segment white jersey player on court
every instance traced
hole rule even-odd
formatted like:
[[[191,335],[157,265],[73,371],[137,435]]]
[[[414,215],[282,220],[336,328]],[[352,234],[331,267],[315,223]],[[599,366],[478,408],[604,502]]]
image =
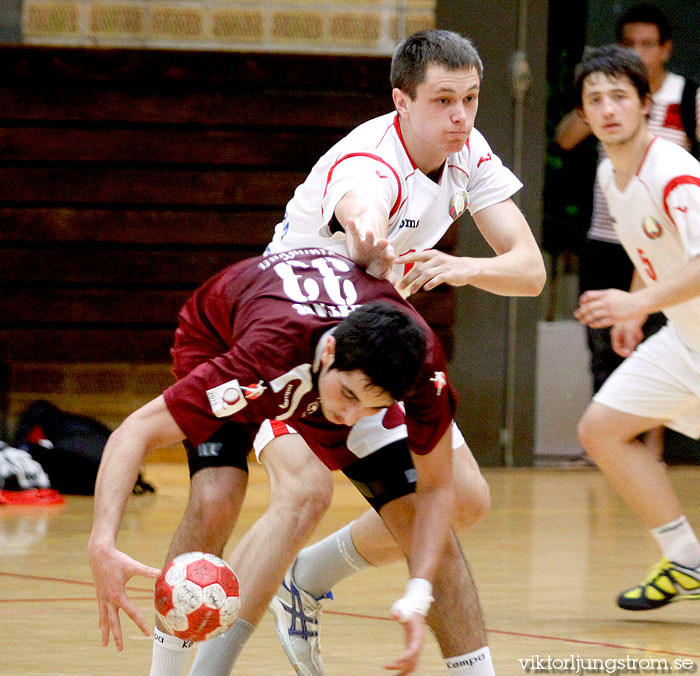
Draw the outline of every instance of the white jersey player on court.
[[[661,424],[694,438],[700,438],[700,163],[679,146],[651,134],[645,121],[651,102],[646,71],[638,55],[618,45],[587,50],[574,75],[582,114],[609,155],[598,168],[598,178],[604,191],[617,234],[636,268],[630,292],[613,289],[584,292],[576,316],[580,321],[594,327],[612,326],[612,345],[625,360],[606,381],[579,422],[579,436],[584,447],[630,507],[639,515],[658,543],[663,556],[642,583],[619,594],[617,605],[628,610],[650,610],[679,600],[700,599],[700,544],[685,515],[663,464],[646,449],[639,437]],[[663,310],[669,323],[640,345],[642,327],[648,313]]]
[[[359,126],[323,156],[289,202],[284,221],[278,225],[268,253],[309,246],[325,246],[347,255],[376,276],[391,279],[405,296],[444,283],[456,286],[468,284],[501,295],[538,295],[546,280],[542,257],[527,222],[510,197],[522,186],[491,150],[481,134],[473,129],[482,74],[480,57],[469,41],[453,32],[430,30],[411,36],[398,47],[392,60],[391,80],[396,111]],[[277,421],[263,425],[255,441],[256,452],[271,480],[271,503],[264,514],[245,535],[229,559],[237,572],[249,571],[249,584],[257,593],[243,601],[240,617],[220,641],[207,642],[199,648],[190,676],[227,676],[243,646],[275,594],[271,607],[285,651],[300,676],[323,675],[318,633],[319,601],[338,580],[364,567],[394,561],[403,555],[374,510],[307,550],[289,567],[331,502],[332,476],[291,428]],[[226,512],[220,508],[241,474],[199,471],[192,476],[190,501],[183,524],[195,518],[208,551],[222,550],[231,529],[225,529]],[[453,424],[454,483],[457,500],[453,525],[463,528],[483,517],[489,506],[489,490],[461,434]],[[459,627],[458,634],[471,636],[470,652],[445,660],[452,676],[493,673],[475,586],[470,578],[464,582],[473,608],[473,626]],[[457,257],[431,249],[466,207],[496,255],[487,258]],[[361,457],[394,443],[406,443],[402,421],[387,420],[382,412],[351,432],[348,448]],[[168,556],[197,547],[183,525],[175,537]],[[154,665],[165,650],[154,641]],[[151,676],[171,676],[155,668]],[[442,387],[437,373],[435,387]]]
[[[395,275],[402,277],[407,265],[399,258],[406,253],[432,249],[455,220],[467,209],[473,214],[508,199],[523,186],[493,152],[480,131],[472,129],[467,141],[459,151],[450,153],[440,169],[441,173],[437,181],[430,178],[417,167],[404,144],[399,115],[394,112],[364,123],[335,145],[317,162],[304,183],[299,186],[287,207],[284,221],[276,227],[274,237],[267,249],[268,254],[305,246],[323,246],[347,255],[346,234],[335,215],[337,206],[352,192],[362,193],[365,200],[373,199],[386,222],[384,235],[397,257]]]

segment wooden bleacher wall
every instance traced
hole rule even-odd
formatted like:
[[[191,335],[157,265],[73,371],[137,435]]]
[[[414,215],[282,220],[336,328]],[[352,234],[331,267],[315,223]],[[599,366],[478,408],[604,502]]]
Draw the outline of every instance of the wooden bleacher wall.
[[[0,350],[2,411],[12,416],[28,401],[42,396],[61,403],[61,394],[73,387],[77,364],[93,382],[101,364],[124,365],[126,375],[167,364],[178,310],[190,292],[207,277],[234,261],[262,253],[294,190],[323,151],[360,122],[391,110],[388,58],[374,57],[11,46],[0,46]],[[414,302],[451,350],[455,300],[449,288],[430,293],[430,303],[418,293]],[[124,381],[98,387],[106,401],[119,393]],[[452,232],[440,247],[452,251],[456,232]],[[153,387],[153,396],[163,387],[162,377]],[[100,417],[100,410],[80,410]]]

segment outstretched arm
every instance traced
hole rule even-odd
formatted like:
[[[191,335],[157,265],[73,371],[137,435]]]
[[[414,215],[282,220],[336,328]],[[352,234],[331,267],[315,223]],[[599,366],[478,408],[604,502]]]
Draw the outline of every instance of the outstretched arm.
[[[479,258],[452,256],[436,250],[430,250],[407,254],[399,258],[400,263],[415,263],[411,269],[398,284],[399,291],[414,293],[421,288],[429,290],[444,282],[454,286],[471,285],[489,292],[506,296],[537,296],[541,291],[547,278],[542,255],[526,220],[511,198],[478,211],[474,216],[474,222],[497,256]]]
[[[416,508],[411,537],[411,545],[408,557],[410,579],[404,596],[392,606],[392,617],[403,625],[405,632],[406,648],[401,656],[386,666],[387,669],[399,672],[399,676],[410,674],[416,669],[425,634],[425,618],[432,602],[432,585],[450,534],[454,503],[452,472],[452,434],[450,426],[433,450],[427,455],[412,455],[417,474],[416,499]]]
[[[108,645],[110,632],[119,651],[124,647],[118,610],[122,609],[147,636],[150,632],[143,618],[127,596],[125,588],[127,581],[136,574],[155,579],[161,571],[142,564],[119,551],[116,546],[117,535],[126,505],[141,466],[149,451],[181,441],[184,436],[169,411],[162,395],[131,414],[110,436],[105,447],[96,482],[95,491],[93,524],[88,546],[88,553],[96,588],[103,645]]]
[[[339,201],[335,209],[335,217],[346,232],[346,246],[349,258],[376,277],[394,282],[393,266],[395,255],[393,248],[387,241],[388,221],[386,210],[376,198],[362,191],[352,190]]]

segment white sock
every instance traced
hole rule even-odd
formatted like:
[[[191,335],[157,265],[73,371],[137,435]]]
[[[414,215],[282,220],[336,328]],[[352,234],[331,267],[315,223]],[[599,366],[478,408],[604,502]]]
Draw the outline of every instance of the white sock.
[[[183,676],[193,643],[162,632],[156,626],[154,633],[152,660],[150,676]]]
[[[238,618],[229,630],[216,638],[203,642],[198,649],[189,676],[229,676],[234,665],[243,647],[256,628],[245,620]]]
[[[351,523],[316,543],[300,551],[293,567],[293,578],[296,585],[300,588],[316,598],[320,598],[330,590],[337,582],[354,573],[371,565],[357,552],[351,537]]]
[[[696,568],[700,565],[700,544],[693,530],[685,516],[681,516],[676,520],[653,529],[651,531],[663,553],[666,558],[687,567]]]
[[[464,655],[446,658],[445,661],[450,676],[495,676],[495,671],[488,646],[484,646],[480,648]]]

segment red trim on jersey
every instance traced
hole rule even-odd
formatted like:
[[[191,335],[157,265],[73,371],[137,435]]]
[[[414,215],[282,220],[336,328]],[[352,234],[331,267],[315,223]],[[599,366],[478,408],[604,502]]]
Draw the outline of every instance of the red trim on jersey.
[[[327,192],[328,185],[330,184],[334,170],[344,160],[355,157],[367,157],[383,164],[390,169],[394,176],[398,187],[398,196],[389,214],[389,220],[397,212],[401,203],[402,191],[400,178],[396,170],[382,158],[374,154],[362,152],[350,153],[345,155],[332,166],[329,171],[327,177],[326,185],[324,189],[323,200]]]
[[[407,149],[403,138],[399,120],[398,112],[393,123],[397,134],[399,139],[414,170],[418,168],[417,166],[411,157]]]
[[[677,187],[681,185],[695,185],[700,187],[700,178],[690,175],[681,175],[674,178],[670,181],[668,183],[664,189],[663,200],[664,210],[675,227],[675,222],[670,212],[667,200],[671,192]]]
[[[289,429],[286,423],[282,421],[274,420],[269,420],[271,431],[274,438],[284,436],[290,433]]]
[[[466,176],[468,178],[469,178],[469,174],[466,170],[459,166],[454,164],[451,164],[447,166],[450,169],[456,169],[463,172]]]
[[[634,176],[639,176],[639,174],[645,161],[652,146],[659,137],[655,135],[650,142],[645,150],[644,155]]]
[[[375,148],[379,147],[383,141],[388,132],[392,129],[393,125],[393,121],[392,123],[388,125],[384,133],[379,141],[375,146]]]

